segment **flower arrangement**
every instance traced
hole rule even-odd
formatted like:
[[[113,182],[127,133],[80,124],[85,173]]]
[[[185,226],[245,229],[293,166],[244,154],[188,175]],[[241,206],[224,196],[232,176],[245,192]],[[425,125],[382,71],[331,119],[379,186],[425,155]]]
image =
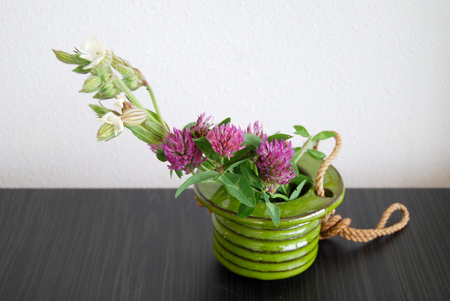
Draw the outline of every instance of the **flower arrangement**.
[[[290,139],[294,136],[278,132],[270,135],[263,131],[262,125],[257,121],[250,125],[244,130],[231,124],[230,117],[216,124],[212,122],[212,117],[201,113],[195,122],[189,123],[181,129],[174,128],[171,130],[163,118],[152,90],[142,73],[128,62],[107,49],[104,43],[95,38],[90,38],[71,54],[61,51],[53,50],[58,60],[64,63],[78,66],[72,71],[82,74],[89,74],[80,92],[89,93],[96,92],[93,98],[98,99],[99,104],[89,104],[102,124],[97,133],[97,141],[107,141],[118,136],[127,128],[139,139],[147,144],[160,161],[167,162],[170,175],[174,173],[181,178],[184,174],[190,177],[176,190],[176,198],[188,187],[199,182],[217,182],[222,184],[230,196],[240,202],[238,217],[243,218],[252,214],[256,205],[260,202],[265,203],[268,212],[274,224],[278,226],[280,222],[280,212],[276,202],[288,202],[298,198],[307,183],[311,183],[312,179],[300,172],[297,164],[301,156],[307,153],[312,157],[319,160],[325,158],[325,154],[313,149],[317,142],[335,136],[333,132],[323,131],[312,137],[303,126],[295,125],[293,134],[307,138],[302,147],[293,147]],[[133,91],[144,86],[149,92],[154,110],[146,109],[133,94]],[[102,100],[113,99],[112,109],[103,105]]]

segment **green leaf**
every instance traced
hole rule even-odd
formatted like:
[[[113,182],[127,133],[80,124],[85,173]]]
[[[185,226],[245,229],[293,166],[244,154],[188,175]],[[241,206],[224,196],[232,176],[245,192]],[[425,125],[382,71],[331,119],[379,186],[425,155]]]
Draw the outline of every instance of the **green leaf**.
[[[255,149],[255,147],[251,145],[247,145],[244,149],[240,150],[235,153],[234,153],[233,157],[230,158],[230,162],[234,163],[235,162],[245,159],[248,159],[257,155],[253,152]]]
[[[228,173],[220,175],[219,179],[224,185],[229,194],[236,198],[242,203],[250,207],[254,207],[257,203],[251,186],[247,179],[243,176],[238,174]]]
[[[198,173],[194,175],[189,178],[180,186],[176,192],[175,197],[176,198],[186,189],[193,184],[204,181],[213,177],[217,176],[219,173],[215,171],[205,171],[207,172]]]
[[[309,177],[305,175],[298,173],[297,173],[295,177],[290,182],[291,184],[298,185],[303,181],[306,181],[306,183],[313,183],[313,180]]]
[[[242,160],[229,164],[228,163],[225,167],[225,172],[229,170],[231,170],[236,167],[245,162],[246,159],[245,159],[243,160]]]
[[[277,227],[279,226],[280,220],[280,212],[279,207],[271,203],[270,204],[269,197],[267,194],[264,194],[264,198],[266,205],[267,209],[272,220]]]
[[[293,200],[297,198],[299,195],[302,189],[306,182],[306,180],[303,180],[296,188],[293,192],[289,198],[289,200]]]
[[[74,69],[72,71],[76,73],[82,74],[86,74],[90,72],[90,69],[83,69],[83,66],[79,66]]]
[[[184,129],[187,128],[185,129],[189,129],[193,126],[196,125],[196,122],[193,122],[189,123],[182,128]]]
[[[175,170],[176,175],[181,179],[183,175],[182,171],[178,170]]]
[[[310,135],[306,129],[302,126],[298,125],[296,125],[295,124],[294,129],[297,131],[293,133],[299,135],[300,135],[304,137],[309,138],[310,136]]]
[[[250,207],[245,205],[241,203],[237,214],[239,218],[244,218],[252,214],[255,208],[256,207]]]
[[[212,146],[207,140],[206,137],[201,137],[203,138],[194,139],[194,141],[197,147],[206,157],[215,161],[219,161],[219,158],[217,154],[213,151]]]
[[[274,134],[268,137],[268,142],[270,142],[274,139],[278,140],[282,140],[286,141],[290,139],[291,137],[292,139],[292,136],[287,134],[279,133],[275,133],[277,134]]]
[[[165,162],[167,161],[167,158],[166,157],[163,149],[158,149],[156,155],[156,156],[160,161]]]
[[[285,195],[289,195],[290,187],[289,182],[288,184],[282,185],[279,186],[277,190],[278,191],[282,194]]]
[[[310,156],[315,159],[320,160],[325,158],[326,156],[325,154],[321,152],[314,149],[308,149],[307,151]]]
[[[318,141],[320,140],[324,140],[335,136],[335,133],[328,131],[323,131],[319,133],[313,137],[313,139]]]
[[[270,197],[274,198],[272,199],[279,198],[280,198],[286,201],[290,200],[289,199],[288,197],[282,194],[278,193],[269,193]]]
[[[156,120],[158,120],[158,115],[154,112],[148,109],[145,110]]]
[[[221,125],[225,125],[229,123],[231,120],[231,118],[229,117],[225,119],[218,124],[219,129]]]
[[[251,185],[257,188],[262,189],[264,188],[264,186],[261,180],[252,169],[246,166],[241,166],[241,169],[242,173],[247,179]]]
[[[99,105],[89,104],[89,107],[100,117],[109,112],[110,112],[110,110],[104,107]]]
[[[261,140],[259,136],[252,134],[250,134],[246,133],[245,135],[244,144],[245,142],[248,146],[249,144],[251,145],[255,147],[255,148],[259,148],[260,146]]]

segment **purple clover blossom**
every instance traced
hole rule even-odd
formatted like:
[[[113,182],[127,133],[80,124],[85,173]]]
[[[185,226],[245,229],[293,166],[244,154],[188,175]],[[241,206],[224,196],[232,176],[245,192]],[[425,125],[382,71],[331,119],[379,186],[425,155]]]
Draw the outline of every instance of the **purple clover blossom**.
[[[264,135],[260,146],[260,148],[255,149],[258,156],[257,160],[255,162],[258,170],[259,176],[266,184],[269,189],[269,192],[274,192],[279,185],[283,185],[289,183],[291,179],[295,177],[295,173],[292,167],[293,163],[290,162],[294,154],[294,150],[291,143],[283,140],[279,141],[275,139],[268,143],[267,135]]]
[[[174,128],[173,133],[167,133],[165,141],[162,145],[162,148],[167,159],[171,165],[167,165],[170,170],[183,170],[187,173],[191,172],[202,164],[202,162],[206,161],[206,158],[202,158],[202,153],[196,146],[193,140],[191,132],[187,129],[183,129],[183,131]]]
[[[212,125],[207,123],[212,119],[212,115],[205,118],[205,113],[202,113],[198,118],[196,124],[189,129],[194,133],[194,137],[196,138],[200,138],[206,136],[209,132]]]
[[[253,128],[251,124],[249,124],[247,128],[246,133],[253,134],[259,136],[261,138],[263,138],[263,129],[262,124],[259,123],[259,121],[257,121],[253,124]]]
[[[244,132],[240,128],[236,128],[233,124],[228,123],[220,126],[221,127],[217,126],[209,132],[206,138],[211,144],[214,152],[218,153],[221,157],[225,157],[229,158],[233,157],[234,153],[245,148],[245,144],[242,144],[245,138]]]

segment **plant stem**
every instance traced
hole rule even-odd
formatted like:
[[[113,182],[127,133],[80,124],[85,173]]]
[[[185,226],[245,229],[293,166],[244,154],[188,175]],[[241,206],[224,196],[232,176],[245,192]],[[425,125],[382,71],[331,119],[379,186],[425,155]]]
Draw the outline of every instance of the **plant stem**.
[[[144,83],[147,89],[148,90],[152,100],[153,105],[155,109],[156,115],[157,113],[158,120],[161,124],[161,125],[165,126],[165,123],[163,119],[157,103],[153,92],[149,84],[145,81]]]
[[[115,80],[115,82],[120,88],[130,99],[137,107],[141,109],[146,110],[138,100],[133,94],[131,91],[120,78],[116,77]]]
[[[310,137],[308,139],[303,145],[298,153],[292,158],[292,162],[295,164],[297,164],[297,163],[303,154],[309,149],[313,148],[313,139],[314,138]]]
[[[204,168],[206,168],[208,170],[215,170],[215,165],[209,158],[207,161],[203,162],[201,166]]]

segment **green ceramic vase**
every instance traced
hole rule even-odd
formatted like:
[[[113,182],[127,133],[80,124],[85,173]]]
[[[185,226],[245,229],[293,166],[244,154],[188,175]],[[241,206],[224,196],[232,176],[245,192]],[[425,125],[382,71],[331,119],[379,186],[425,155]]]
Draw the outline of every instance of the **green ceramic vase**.
[[[258,203],[253,214],[246,218],[237,218],[237,212],[240,204],[235,198],[230,198],[222,185],[213,183],[201,183],[194,186],[195,193],[199,201],[212,212],[213,236],[213,247],[216,258],[227,268],[233,272],[243,276],[266,280],[271,280],[287,278],[298,274],[306,270],[314,261],[317,255],[320,229],[321,225],[320,219],[339,205],[344,197],[345,189],[341,177],[335,168],[331,166],[327,169],[324,179],[324,186],[327,197],[321,198],[315,194],[315,185],[310,185],[306,187],[299,198],[292,201],[275,203],[280,209],[280,224],[277,228],[273,223],[267,211],[264,203]],[[301,172],[314,179],[322,161],[316,160],[305,154],[300,160],[298,165]]]

